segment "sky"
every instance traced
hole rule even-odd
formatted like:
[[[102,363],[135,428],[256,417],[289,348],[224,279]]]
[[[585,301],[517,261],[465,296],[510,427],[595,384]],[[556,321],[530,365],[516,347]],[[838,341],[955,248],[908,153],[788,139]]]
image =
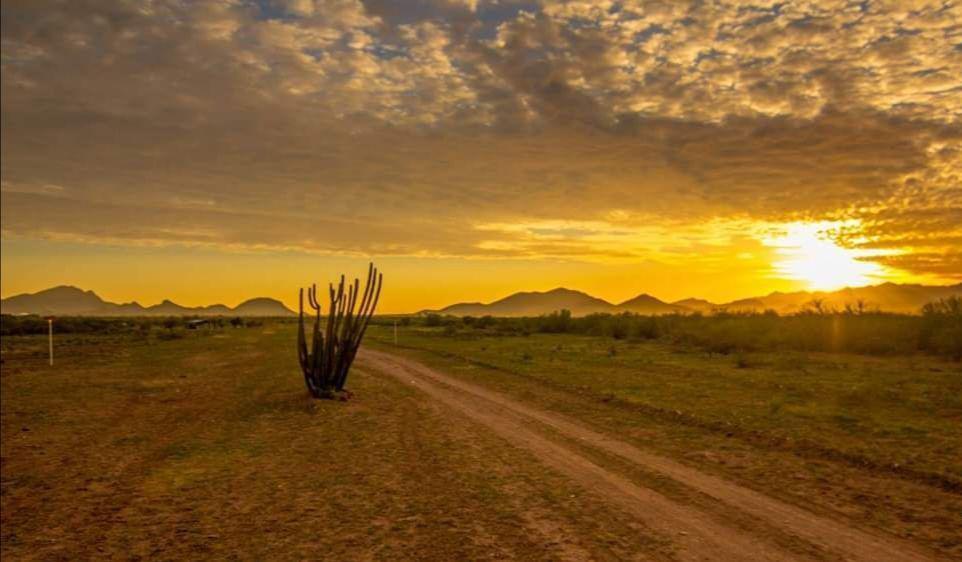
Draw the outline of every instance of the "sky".
[[[962,281],[962,1],[764,1],[517,2],[509,0],[349,0],[83,1],[10,0],[2,2],[2,144],[0,148],[0,289],[3,297],[62,284],[81,286],[114,301],[236,304],[252,296],[271,296],[295,305],[297,287],[339,275],[362,276],[373,259],[386,275],[381,312],[405,312],[565,285],[617,302],[644,292],[669,300],[695,296],[721,301],[784,290],[830,289],[889,281],[940,284]]]

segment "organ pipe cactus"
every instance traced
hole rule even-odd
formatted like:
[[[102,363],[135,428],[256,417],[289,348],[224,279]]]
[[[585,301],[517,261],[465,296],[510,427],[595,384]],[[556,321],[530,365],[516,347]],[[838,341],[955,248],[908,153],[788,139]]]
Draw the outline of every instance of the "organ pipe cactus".
[[[299,291],[298,357],[308,391],[315,398],[331,398],[336,391],[342,391],[351,365],[356,355],[367,327],[376,309],[382,285],[382,275],[371,263],[369,267],[367,280],[362,293],[358,278],[351,284],[345,284],[345,276],[341,276],[339,285],[335,288],[333,282],[329,288],[329,304],[325,328],[321,329],[321,309],[316,283],[307,289],[308,304],[315,312],[310,347],[305,327],[304,300],[304,288]]]

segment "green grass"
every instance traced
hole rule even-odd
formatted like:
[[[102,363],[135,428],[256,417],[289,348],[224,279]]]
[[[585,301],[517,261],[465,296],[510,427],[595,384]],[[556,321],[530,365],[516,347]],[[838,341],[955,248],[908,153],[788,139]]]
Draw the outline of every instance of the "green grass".
[[[663,411],[697,423],[760,432],[777,439],[815,443],[883,465],[895,465],[943,475],[962,481],[962,433],[958,430],[962,417],[962,368],[958,363],[916,356],[878,358],[854,355],[794,352],[762,352],[712,356],[696,349],[656,342],[628,342],[596,337],[561,334],[533,334],[529,336],[445,335],[437,328],[406,328],[401,334],[404,345],[459,357],[581,394]],[[370,337],[390,342],[390,333],[374,331]]]
[[[416,358],[452,374],[547,409],[565,414],[599,430],[813,510],[841,516],[926,544],[951,556],[962,557],[962,432],[958,431],[962,420],[962,371],[958,363],[918,355],[875,357],[845,354],[765,352],[719,355],[690,347],[654,342],[616,341],[610,338],[564,334],[502,335],[465,329],[446,336],[440,327],[406,326],[399,330],[399,347],[394,347],[392,330],[376,326],[369,334],[369,345]]]

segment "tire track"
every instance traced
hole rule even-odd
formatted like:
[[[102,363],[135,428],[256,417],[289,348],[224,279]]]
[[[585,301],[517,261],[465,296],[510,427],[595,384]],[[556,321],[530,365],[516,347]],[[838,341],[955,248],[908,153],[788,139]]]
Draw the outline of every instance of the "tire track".
[[[588,428],[560,415],[541,410],[498,393],[444,374],[411,359],[372,350],[362,350],[359,358],[374,370],[397,378],[487,427],[506,440],[535,454],[541,461],[632,513],[652,529],[670,536],[678,548],[678,557],[683,560],[808,560],[805,555],[784,550],[764,538],[727,525],[695,507],[681,504],[610,471],[586,458],[575,449],[555,442],[536,429],[542,423],[564,437],[624,459],[644,469],[663,475],[803,540],[829,556],[859,562],[894,561],[923,561],[935,559],[915,546],[840,523],[658,455],[652,454]]]

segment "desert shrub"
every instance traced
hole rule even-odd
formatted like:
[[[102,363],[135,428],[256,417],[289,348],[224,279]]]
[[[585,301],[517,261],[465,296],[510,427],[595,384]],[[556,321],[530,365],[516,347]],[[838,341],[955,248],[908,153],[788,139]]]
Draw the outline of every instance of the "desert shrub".
[[[775,311],[734,313],[721,311],[711,314],[644,316],[632,314],[594,314],[574,318],[565,311],[529,318],[493,318],[489,316],[459,321],[476,329],[490,329],[499,335],[526,335],[532,333],[568,333],[620,339],[659,340],[698,348],[713,354],[726,355],[779,350],[852,353],[886,355],[920,352],[942,355],[962,359],[962,299],[954,298],[927,305],[920,315],[884,313],[857,303],[840,311],[832,311],[817,302],[798,314],[780,316]],[[439,326],[456,319],[439,317],[433,321]]]
[[[925,305],[922,310],[922,323],[918,340],[920,348],[933,353],[947,355],[958,361],[962,359],[962,298],[956,297],[951,297]]]
[[[23,316],[3,315],[0,318],[0,335],[5,336],[12,336],[41,334],[46,332],[47,328],[47,322],[38,316]]]
[[[442,319],[441,315],[432,313],[425,315],[424,321],[424,325],[428,327],[438,327],[442,325]]]
[[[491,319],[491,324],[495,332],[502,335],[518,335],[523,333],[527,330],[521,318],[495,318],[487,317]]]
[[[608,332],[611,337],[617,340],[622,340],[627,338],[631,330],[632,318],[630,314],[620,314],[622,315],[613,316],[610,320]]]
[[[660,336],[661,332],[659,325],[658,319],[655,317],[646,316],[637,318],[632,324],[631,336],[635,338],[651,340],[652,339],[656,339]]]
[[[156,323],[156,319],[142,318],[121,318],[67,316],[55,318],[54,323],[54,332],[58,334],[107,334],[140,333],[149,332],[151,327]],[[15,316],[11,315],[3,315],[0,319],[0,335],[7,336],[18,336],[47,334],[48,329],[47,320],[43,317],[32,315]]]
[[[550,314],[542,316],[538,319],[537,331],[544,333],[566,333],[570,330],[572,322],[571,313],[568,309],[554,312]]]
[[[177,329],[169,329],[159,332],[157,336],[159,340],[169,341],[170,340],[176,340],[184,338],[185,336],[184,332],[179,328]]]

